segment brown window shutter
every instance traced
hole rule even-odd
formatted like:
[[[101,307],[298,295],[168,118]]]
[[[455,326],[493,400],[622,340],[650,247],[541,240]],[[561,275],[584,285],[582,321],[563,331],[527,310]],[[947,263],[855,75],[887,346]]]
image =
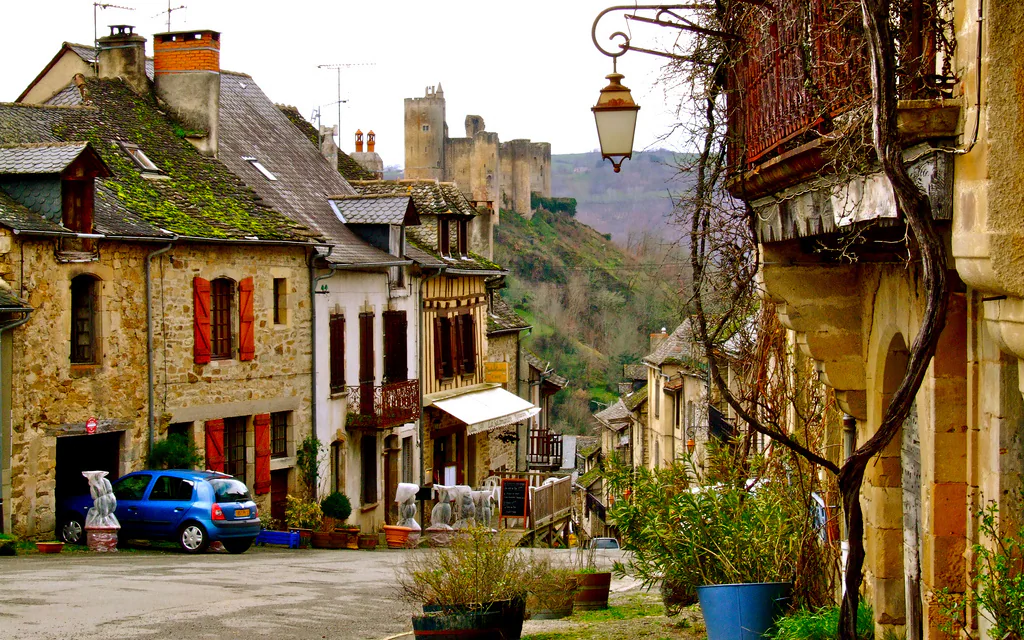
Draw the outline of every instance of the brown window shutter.
[[[434,317],[434,362],[436,379],[439,380],[443,378],[443,360],[442,337],[442,323],[440,317]]]
[[[374,367],[373,326],[374,315],[370,313],[361,313],[359,317],[360,325],[359,335],[360,345],[360,363],[359,380],[360,384],[372,384],[375,378]]]
[[[460,339],[460,324],[458,316],[449,318],[449,335],[451,366],[454,375],[459,375],[462,371],[462,361]]]
[[[270,492],[271,482],[270,462],[271,456],[271,419],[270,414],[259,414],[254,416],[255,456],[255,475],[254,490],[257,495],[262,495]]]
[[[211,355],[210,316],[210,300],[211,286],[209,281],[199,277],[195,277],[193,282],[194,314],[194,363],[199,364],[209,363]]]
[[[476,348],[475,319],[472,313],[461,315],[463,335],[462,336],[462,348],[463,370],[466,373],[474,373],[476,361]]]
[[[344,349],[345,317],[340,314],[331,314],[330,319],[330,385],[332,393],[342,391],[345,386]]]
[[[238,286],[239,292],[239,360],[244,361],[253,360],[255,355],[254,336],[254,284],[252,276],[240,281]]]
[[[225,460],[224,448],[225,440],[225,423],[223,419],[216,419],[205,422],[206,458],[206,466],[208,470],[223,472]]]
[[[389,383],[404,381],[408,379],[407,350],[407,320],[405,311],[389,311],[383,313],[384,323],[384,339],[385,343],[384,354],[384,363],[385,377]]]

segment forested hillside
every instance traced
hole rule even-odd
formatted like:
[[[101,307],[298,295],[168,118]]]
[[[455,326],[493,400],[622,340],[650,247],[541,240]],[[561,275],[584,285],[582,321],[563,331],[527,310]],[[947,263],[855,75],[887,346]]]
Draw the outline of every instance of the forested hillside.
[[[669,251],[659,244],[639,245],[628,253],[597,231],[575,219],[576,207],[571,199],[536,199],[537,211],[531,220],[504,210],[495,233],[495,260],[511,271],[504,296],[534,327],[525,345],[553,365],[558,373],[569,378],[570,386],[556,397],[555,421],[568,431],[580,432],[591,424],[590,413],[597,407],[591,400],[607,403],[615,397],[623,363],[635,362],[648,351],[649,333],[664,327],[673,328],[680,318],[686,301],[679,293],[685,290],[684,262],[676,249]]]
[[[597,151],[578,154],[558,154],[552,156],[552,194],[577,199],[577,219],[603,233],[610,233],[615,241],[624,247],[634,244],[644,233],[665,241],[675,241],[684,235],[681,230],[670,224],[672,205],[669,193],[676,194],[689,188],[693,181],[691,176],[680,172],[679,165],[685,165],[689,160],[688,156],[661,150],[634,153],[632,159],[623,162],[621,173],[615,174],[608,160],[603,160]]]

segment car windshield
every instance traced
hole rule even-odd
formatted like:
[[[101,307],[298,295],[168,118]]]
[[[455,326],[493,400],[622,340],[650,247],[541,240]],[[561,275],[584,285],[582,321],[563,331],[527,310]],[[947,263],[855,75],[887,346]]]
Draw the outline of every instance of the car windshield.
[[[218,503],[235,502],[242,502],[252,500],[245,484],[233,478],[211,478],[209,482],[213,488]]]
[[[593,548],[598,549],[618,549],[619,547],[617,540],[606,538],[598,538],[594,540]]]

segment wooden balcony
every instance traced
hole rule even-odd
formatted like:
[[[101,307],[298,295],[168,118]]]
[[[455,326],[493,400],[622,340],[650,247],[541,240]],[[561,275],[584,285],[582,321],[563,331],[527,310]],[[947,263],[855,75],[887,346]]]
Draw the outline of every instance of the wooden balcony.
[[[549,467],[561,467],[562,463],[563,449],[562,435],[552,432],[546,428],[531,428],[529,432],[527,458],[528,464],[532,466]]]
[[[389,429],[418,419],[421,407],[419,381],[414,379],[400,382],[382,385],[365,384],[347,387],[348,407],[347,428],[369,430]]]

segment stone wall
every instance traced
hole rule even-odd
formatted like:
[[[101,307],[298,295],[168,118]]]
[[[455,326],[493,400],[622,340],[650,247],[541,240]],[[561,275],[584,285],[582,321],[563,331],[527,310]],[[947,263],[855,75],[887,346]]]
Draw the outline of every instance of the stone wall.
[[[427,88],[423,97],[405,99],[405,178],[410,179],[419,178],[444,179],[445,144],[446,140],[445,107],[443,92],[439,86]]]

